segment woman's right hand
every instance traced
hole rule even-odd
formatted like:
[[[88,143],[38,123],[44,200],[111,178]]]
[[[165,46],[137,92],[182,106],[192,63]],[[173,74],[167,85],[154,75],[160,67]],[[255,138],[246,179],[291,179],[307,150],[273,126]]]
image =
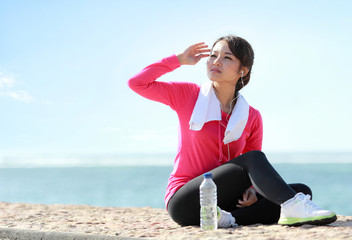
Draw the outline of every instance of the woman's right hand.
[[[239,199],[238,202],[240,204],[236,205],[236,206],[240,208],[251,206],[253,204],[258,201],[258,199],[256,195],[256,191],[253,187],[249,187],[243,194],[243,200]]]
[[[203,42],[192,45],[193,46],[188,47],[183,53],[177,55],[177,57],[181,65],[194,65],[199,62],[202,58],[206,57],[210,56],[209,55],[210,49],[208,49],[208,46]]]

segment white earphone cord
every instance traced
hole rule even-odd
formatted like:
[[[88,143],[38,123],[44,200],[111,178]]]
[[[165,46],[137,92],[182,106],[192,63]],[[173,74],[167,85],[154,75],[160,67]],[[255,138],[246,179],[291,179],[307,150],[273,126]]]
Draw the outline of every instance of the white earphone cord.
[[[239,94],[237,94],[237,95],[230,103],[230,110],[229,114],[226,116],[226,120],[228,123],[229,119],[228,119],[230,115],[231,114],[233,109],[232,110],[232,105],[235,99],[236,100],[239,96]],[[227,145],[228,153],[228,161],[231,160],[230,155],[230,153],[229,144],[225,144]],[[241,88],[244,88],[243,75],[243,70],[241,73],[241,80],[243,87]],[[226,130],[226,126],[220,121],[219,121],[221,125],[225,128],[225,132]],[[221,104],[220,103],[220,107],[223,112],[223,110]]]

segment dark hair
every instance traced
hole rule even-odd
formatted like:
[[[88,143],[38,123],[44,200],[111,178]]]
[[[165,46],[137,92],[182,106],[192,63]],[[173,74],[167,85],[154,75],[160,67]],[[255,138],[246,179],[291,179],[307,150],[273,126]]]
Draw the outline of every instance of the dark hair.
[[[245,67],[247,67],[249,71],[248,72],[243,78],[244,87],[246,85],[247,85],[250,79],[252,66],[254,61],[254,52],[251,45],[244,39],[240,37],[233,35],[227,35],[216,40],[212,48],[214,48],[215,44],[223,40],[227,41],[229,48],[236,58],[240,60],[240,68]],[[236,92],[243,88],[243,86],[242,81],[238,81],[236,85],[235,93]]]

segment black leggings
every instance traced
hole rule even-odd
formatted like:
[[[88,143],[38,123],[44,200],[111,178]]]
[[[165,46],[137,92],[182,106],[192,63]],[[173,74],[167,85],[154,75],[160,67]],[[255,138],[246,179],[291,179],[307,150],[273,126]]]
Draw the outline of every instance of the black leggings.
[[[258,223],[268,224],[277,223],[280,215],[280,204],[291,198],[293,198],[297,192],[301,192],[312,195],[310,188],[303,184],[293,184],[287,185],[284,181],[268,161],[265,155],[260,151],[252,151],[241,155],[222,165],[212,170],[213,180],[217,186],[217,204],[220,208],[229,212],[235,217],[236,221],[239,225],[246,225]],[[199,187],[203,179],[203,174],[191,180],[177,191],[171,198],[168,204],[168,213],[175,222],[183,226],[192,225],[199,225],[200,219]],[[243,198],[243,194],[252,184],[257,191],[258,201],[250,206],[242,208],[236,207],[238,200]]]

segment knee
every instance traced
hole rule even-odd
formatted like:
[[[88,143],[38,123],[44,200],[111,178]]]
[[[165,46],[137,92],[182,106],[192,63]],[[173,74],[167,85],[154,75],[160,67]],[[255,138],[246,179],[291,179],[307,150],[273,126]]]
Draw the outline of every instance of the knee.
[[[245,154],[248,158],[255,159],[262,159],[262,158],[266,159],[266,157],[264,153],[262,151],[258,150],[252,150],[254,151],[250,151],[243,154],[244,156]]]
[[[187,207],[187,203],[181,203],[183,202],[176,199],[171,198],[168,204],[167,209],[168,213],[172,220],[181,226],[198,225],[199,225],[199,207],[197,212],[194,211],[194,207],[190,209]]]
[[[258,163],[258,161],[263,161],[267,162],[268,161],[265,154],[261,151],[257,150],[255,150],[242,154],[245,158],[247,163],[249,163],[253,161],[253,163]]]
[[[177,202],[169,200],[171,201],[168,203],[167,210],[169,215],[173,221],[182,226],[184,226],[182,214],[182,210],[179,209]]]

